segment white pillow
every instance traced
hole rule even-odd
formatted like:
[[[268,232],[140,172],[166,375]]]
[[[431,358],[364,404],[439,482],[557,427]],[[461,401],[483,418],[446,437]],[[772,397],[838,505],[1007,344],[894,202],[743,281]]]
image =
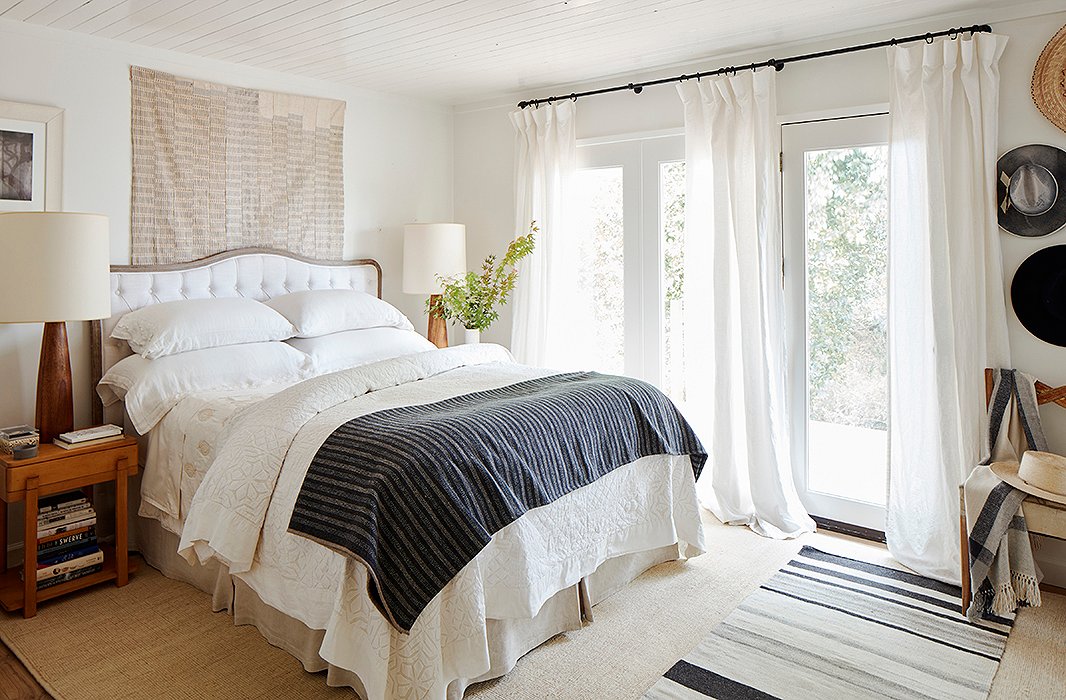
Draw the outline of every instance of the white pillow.
[[[124,315],[111,333],[111,338],[127,340],[132,350],[144,358],[153,359],[188,351],[237,344],[284,340],[293,337],[296,329],[281,314],[253,299],[236,297],[172,301],[148,306]]]
[[[316,337],[344,331],[380,327],[391,327],[413,330],[411,322],[398,309],[370,294],[353,290],[325,289],[296,292],[271,299],[264,303],[278,312],[296,327],[296,337],[305,338]]]
[[[287,342],[310,357],[314,374],[323,374],[400,356],[433,350],[437,347],[415,331],[398,328],[373,328],[340,332],[311,338],[295,338]]]
[[[135,355],[123,359],[110,368],[96,388],[105,407],[124,400],[127,413],[139,433],[144,434],[184,397],[197,392],[225,389],[247,389],[270,384],[292,383],[309,376],[311,363],[307,355],[284,342],[263,342],[202,349],[151,360]]]

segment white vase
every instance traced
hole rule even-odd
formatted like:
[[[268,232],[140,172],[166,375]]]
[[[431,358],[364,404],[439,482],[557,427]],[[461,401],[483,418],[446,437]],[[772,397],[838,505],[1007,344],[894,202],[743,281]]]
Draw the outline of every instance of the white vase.
[[[480,331],[476,329],[468,329],[464,328],[464,344],[476,344],[480,343]]]

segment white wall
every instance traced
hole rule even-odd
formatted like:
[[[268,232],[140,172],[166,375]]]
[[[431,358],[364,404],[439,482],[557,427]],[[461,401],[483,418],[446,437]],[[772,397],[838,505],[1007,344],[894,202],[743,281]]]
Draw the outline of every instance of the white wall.
[[[0,19],[0,100],[57,106],[65,110],[63,169],[63,210],[92,211],[111,217],[111,262],[129,263],[131,154],[129,66],[134,64],[215,82],[339,99],[347,101],[344,142],[345,205],[345,257],[374,257],[383,265],[384,297],[401,308],[421,330],[424,324],[421,299],[400,293],[402,224],[412,221],[452,220],[452,108],[316,81]],[[41,324],[0,325],[0,425],[33,422]],[[80,427],[90,423],[91,397],[87,324],[71,323],[69,327],[75,396],[75,422]],[[11,519],[18,523],[21,516],[13,509]]]
[[[451,220],[452,210],[452,113],[450,108],[307,79],[9,21],[0,19],[0,99],[60,107],[66,111],[63,163],[63,209],[100,212],[111,217],[111,262],[129,263],[131,154],[129,65],[135,64],[200,79],[278,91],[342,99],[347,101],[344,144],[345,200],[345,257],[375,257],[383,265],[384,297],[402,308],[421,327],[421,299],[400,293],[402,226],[408,221]],[[0,324],[0,426],[33,421],[37,359],[41,326]],[[89,361],[86,330],[79,324],[69,324],[75,388],[75,414],[77,425],[86,425],[90,416]]]
[[[458,107],[455,120],[455,218],[468,225],[470,265],[490,252],[499,252],[514,233],[513,184],[513,132],[507,116],[519,99],[572,92],[616,84],[798,54],[950,27],[990,22],[996,32],[1011,37],[1002,61],[1000,152],[1028,143],[1047,143],[1066,148],[1066,135],[1041,116],[1030,97],[1030,80],[1035,60],[1048,40],[1066,21],[1066,12],[1061,11],[1017,19],[1054,6],[1046,2],[967,15],[933,18],[918,25],[888,28],[860,36],[839,37],[813,44],[769,47],[755,54],[710,58],[699,63],[641,76],[626,76],[593,84],[565,86],[492,102]],[[788,65],[778,76],[779,114],[783,117],[888,103],[886,52],[876,50]],[[683,112],[674,85],[647,88],[640,96],[625,91],[578,100],[578,139],[682,128]],[[1066,384],[1066,349],[1042,342],[1025,331],[1011,310],[1009,323],[1014,365],[1054,385]],[[1029,254],[1046,246],[1066,243],[1066,230],[1032,241],[1002,234],[1006,294],[1015,269]],[[1066,410],[1054,405],[1042,410],[1052,450],[1066,455]],[[1041,551],[1045,567],[1061,585],[1066,584],[1066,546],[1054,543]],[[509,344],[511,319],[508,311],[484,336],[486,340]]]

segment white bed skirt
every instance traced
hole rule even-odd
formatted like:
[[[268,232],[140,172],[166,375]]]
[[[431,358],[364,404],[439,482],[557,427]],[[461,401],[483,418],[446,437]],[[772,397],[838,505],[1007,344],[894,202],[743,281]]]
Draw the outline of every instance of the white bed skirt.
[[[254,590],[216,561],[203,565],[191,565],[177,553],[179,537],[165,530],[157,521],[138,517],[136,542],[146,562],[170,578],[186,582],[211,596],[213,611],[230,611],[236,625],[254,625],[268,642],[290,653],[310,672],[325,672],[328,686],[351,687],[361,699],[367,697],[357,674],[326,662],[318,654],[326,631],[313,629],[262,601]],[[558,634],[580,629],[584,621],[593,620],[592,607],[622,588],[643,572],[659,563],[679,559],[679,547],[675,544],[609,559],[575,585],[559,591],[549,599],[532,619],[486,620],[491,669],[478,678],[454,680],[448,687],[447,700],[461,700],[468,685],[502,676],[512,670],[521,656]]]

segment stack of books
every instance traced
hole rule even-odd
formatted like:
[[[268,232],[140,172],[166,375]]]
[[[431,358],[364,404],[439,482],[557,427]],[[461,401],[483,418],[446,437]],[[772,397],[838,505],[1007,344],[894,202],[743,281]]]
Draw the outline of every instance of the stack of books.
[[[72,449],[119,440],[124,437],[122,427],[111,424],[63,433],[54,439],[54,444],[65,449]]]
[[[38,517],[37,564],[37,586],[38,590],[76,579],[103,570],[103,554],[98,545],[96,533],[96,512],[87,499],[78,492],[45,497],[39,501]]]

